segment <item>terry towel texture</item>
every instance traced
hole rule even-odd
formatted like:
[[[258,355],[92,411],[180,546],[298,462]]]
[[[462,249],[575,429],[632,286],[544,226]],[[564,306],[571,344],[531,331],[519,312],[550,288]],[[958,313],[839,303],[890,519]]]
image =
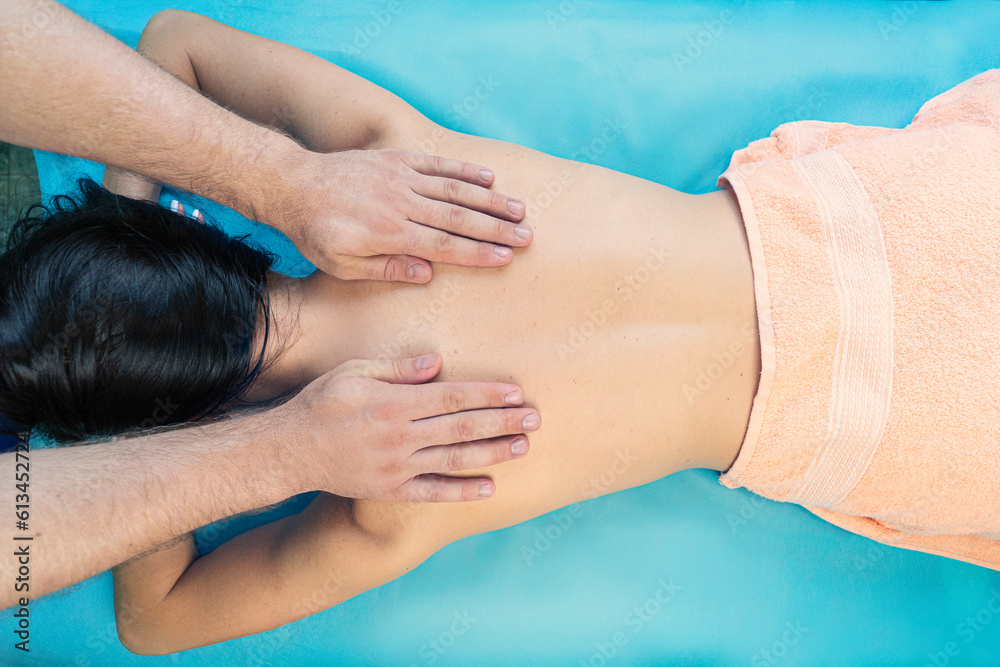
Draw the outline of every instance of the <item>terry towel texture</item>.
[[[718,184],[732,186],[741,207],[751,255],[761,347],[761,377],[744,443],[734,464],[719,480],[731,488],[742,486],[770,499],[798,503],[831,523],[886,544],[938,554],[1000,570],[1000,70],[990,70],[925,103],[908,127],[901,130],[805,120],[781,125],[770,136],[736,152]]]

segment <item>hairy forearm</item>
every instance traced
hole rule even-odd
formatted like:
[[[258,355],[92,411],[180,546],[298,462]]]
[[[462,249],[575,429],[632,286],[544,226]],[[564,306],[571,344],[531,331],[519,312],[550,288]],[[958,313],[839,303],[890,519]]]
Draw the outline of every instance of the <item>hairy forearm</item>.
[[[308,489],[300,485],[294,465],[275,443],[280,426],[267,419],[268,413],[106,443],[30,451],[28,455],[28,484],[20,490],[15,487],[15,467],[26,455],[8,454],[0,456],[0,503],[12,512],[0,531],[5,543],[0,601],[2,608],[15,604],[20,597],[35,598],[87,578],[195,528],[227,516],[272,504]],[[16,592],[13,584],[19,568],[13,545],[30,545],[29,588]],[[17,529],[13,514],[15,504],[28,504],[26,530]],[[12,539],[31,536],[30,541]]]
[[[289,138],[236,116],[195,92],[118,41],[51,0],[11,0],[4,5],[4,21],[0,22],[0,95],[5,107],[0,119],[0,139],[25,146],[69,154],[120,167],[221,202],[249,216],[280,227],[282,206],[280,190],[287,167],[306,151]]]

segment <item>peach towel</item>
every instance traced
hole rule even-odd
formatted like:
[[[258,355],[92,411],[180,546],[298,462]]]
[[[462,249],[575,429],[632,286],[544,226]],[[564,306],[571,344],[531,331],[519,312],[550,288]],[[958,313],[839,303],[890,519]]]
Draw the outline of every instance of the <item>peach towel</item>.
[[[718,185],[732,187],[741,207],[751,255],[761,347],[761,377],[745,440],[733,466],[719,477],[728,488],[743,487],[774,500],[799,503],[830,523],[889,545],[933,553],[1000,570],[1000,71],[991,69],[928,101],[904,130],[810,121],[782,124],[770,136],[736,152]]]

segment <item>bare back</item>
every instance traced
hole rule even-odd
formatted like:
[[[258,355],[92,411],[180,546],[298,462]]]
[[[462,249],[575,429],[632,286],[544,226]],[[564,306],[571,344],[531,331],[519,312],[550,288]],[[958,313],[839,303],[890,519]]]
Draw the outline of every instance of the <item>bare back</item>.
[[[527,403],[542,411],[544,427],[532,436],[529,456],[482,471],[496,480],[497,494],[484,502],[447,505],[413,505],[400,515],[397,503],[355,502],[355,516],[370,524],[397,525],[402,515],[435,549],[463,536],[511,525],[577,501],[646,483],[686,468],[703,467],[725,470],[737,455],[746,427],[759,373],[759,350],[749,255],[736,202],[726,190],[696,197],[608,169],[564,160],[504,142],[457,134],[424,120],[385,147],[426,150],[429,143],[442,156],[493,166],[498,174],[495,188],[528,202],[526,221],[535,231],[535,241],[508,266],[493,270],[437,265],[430,286],[337,281],[318,273],[306,282],[311,307],[302,327],[324,334],[316,350],[313,378],[348,359],[441,352],[446,363],[439,379],[509,381],[525,387]]]

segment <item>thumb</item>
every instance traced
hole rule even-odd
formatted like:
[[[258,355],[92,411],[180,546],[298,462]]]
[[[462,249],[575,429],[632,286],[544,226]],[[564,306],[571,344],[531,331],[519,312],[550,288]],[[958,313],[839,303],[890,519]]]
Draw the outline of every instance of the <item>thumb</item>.
[[[366,279],[384,281],[419,283],[426,283],[431,279],[432,271],[429,263],[421,259],[405,255],[380,255],[372,257],[343,257],[336,268],[336,277],[343,280],[353,280]]]
[[[404,358],[384,358],[373,360],[354,360],[346,362],[336,369],[338,374],[356,377],[363,377],[396,384],[418,384],[426,382],[436,376],[441,367],[441,357],[437,354],[428,354],[420,357]]]

